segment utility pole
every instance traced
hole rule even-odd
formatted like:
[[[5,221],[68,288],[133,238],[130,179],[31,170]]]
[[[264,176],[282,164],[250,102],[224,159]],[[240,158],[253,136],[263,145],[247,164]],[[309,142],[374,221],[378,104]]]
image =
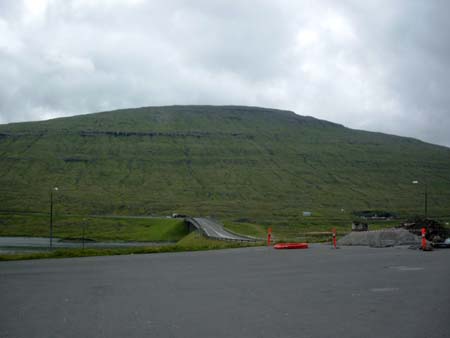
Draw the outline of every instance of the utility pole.
[[[425,187],[424,196],[424,214],[426,220],[428,217],[428,185],[426,179],[424,182]],[[417,184],[421,183],[417,180],[412,181],[413,184]]]
[[[53,207],[53,191],[57,191],[58,189],[59,188],[55,187],[50,190],[50,250],[52,249],[53,245]]]
[[[84,217],[82,225],[82,248],[84,251],[85,247],[85,230],[86,224],[86,220]]]
[[[52,245],[53,229],[53,188],[50,192],[50,250],[52,249]]]

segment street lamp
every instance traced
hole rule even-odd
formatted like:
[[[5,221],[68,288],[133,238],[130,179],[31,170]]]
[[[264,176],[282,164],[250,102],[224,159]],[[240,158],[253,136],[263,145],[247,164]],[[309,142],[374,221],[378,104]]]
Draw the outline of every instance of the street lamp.
[[[428,211],[428,190],[427,183],[425,180],[425,190],[424,201],[424,205],[425,219],[427,219]],[[411,182],[413,183],[411,184],[417,184],[421,183],[417,180],[415,180]]]
[[[82,247],[84,251],[85,248],[85,236],[86,220],[87,222],[86,218],[83,218],[82,229]]]
[[[58,191],[58,187],[55,187],[50,190],[50,249],[52,249],[53,235],[53,191]]]

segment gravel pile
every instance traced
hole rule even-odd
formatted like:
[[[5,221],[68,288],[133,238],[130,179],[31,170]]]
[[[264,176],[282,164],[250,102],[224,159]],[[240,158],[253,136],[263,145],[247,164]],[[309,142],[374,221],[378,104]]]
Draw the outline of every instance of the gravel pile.
[[[352,232],[337,241],[338,245],[349,246],[365,246],[376,247],[380,248],[401,245],[420,245],[421,241],[420,237],[415,235],[404,229],[384,229],[386,230],[370,231],[356,232]]]

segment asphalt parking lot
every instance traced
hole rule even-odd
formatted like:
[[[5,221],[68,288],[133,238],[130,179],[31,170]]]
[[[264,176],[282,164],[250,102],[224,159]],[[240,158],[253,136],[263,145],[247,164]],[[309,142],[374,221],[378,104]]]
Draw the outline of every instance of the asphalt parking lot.
[[[5,262],[0,262],[0,337],[109,337],[365,337],[450,337],[450,250],[446,249],[424,252],[400,247],[379,249],[363,247],[346,247],[336,250],[324,245],[313,245],[310,249],[279,251],[266,247],[198,252]]]

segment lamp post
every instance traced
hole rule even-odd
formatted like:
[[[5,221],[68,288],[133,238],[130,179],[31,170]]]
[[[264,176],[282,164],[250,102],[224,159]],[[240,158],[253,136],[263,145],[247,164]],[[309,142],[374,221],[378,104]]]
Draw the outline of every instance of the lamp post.
[[[50,241],[49,246],[50,244],[50,250],[52,249],[53,243],[52,244],[53,240],[53,191],[58,191],[58,187],[55,187],[50,190]]]
[[[82,229],[82,248],[84,251],[85,247],[85,234],[86,222],[86,218],[83,218]]]
[[[424,207],[425,219],[427,219],[428,211],[428,192],[427,181],[425,181],[425,185],[424,202]],[[421,183],[417,180],[412,181],[413,184],[417,184]]]

